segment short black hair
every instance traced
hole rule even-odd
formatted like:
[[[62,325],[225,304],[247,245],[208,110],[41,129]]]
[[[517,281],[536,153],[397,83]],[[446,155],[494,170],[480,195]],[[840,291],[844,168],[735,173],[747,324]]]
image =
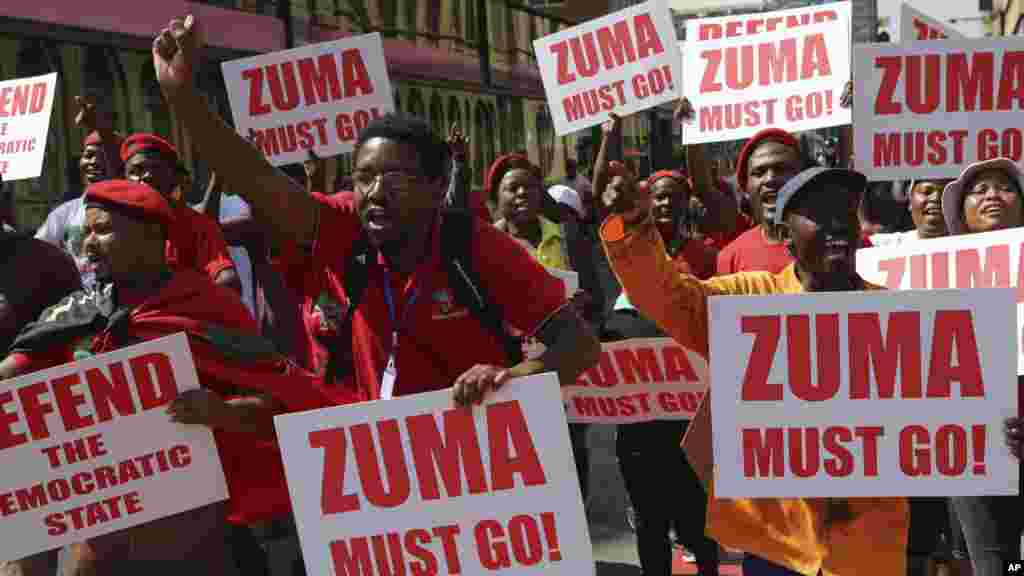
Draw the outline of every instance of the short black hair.
[[[436,179],[448,176],[448,148],[432,130],[428,122],[418,117],[398,112],[400,113],[390,113],[374,119],[359,133],[355,148],[355,156],[363,144],[374,138],[383,138],[411,145],[416,149],[421,171],[427,178]]]

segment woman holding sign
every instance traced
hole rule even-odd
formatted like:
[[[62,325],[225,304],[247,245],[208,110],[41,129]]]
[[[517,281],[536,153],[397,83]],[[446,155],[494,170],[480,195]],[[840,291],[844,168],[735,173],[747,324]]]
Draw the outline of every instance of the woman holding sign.
[[[1009,229],[1024,225],[1024,172],[1012,159],[998,158],[992,160],[976,163],[966,168],[959,178],[948,185],[943,194],[942,205],[946,226],[951,234],[969,234]],[[952,501],[962,527],[975,574],[981,576],[1004,574],[1004,561],[1021,559],[1020,537],[1024,528],[1023,495],[1013,496],[955,497]]]

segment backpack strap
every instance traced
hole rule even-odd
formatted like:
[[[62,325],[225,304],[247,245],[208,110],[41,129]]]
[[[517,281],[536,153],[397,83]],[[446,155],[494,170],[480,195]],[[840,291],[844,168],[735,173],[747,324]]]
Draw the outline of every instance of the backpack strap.
[[[472,315],[480,322],[483,327],[497,337],[502,343],[511,366],[523,361],[522,340],[512,336],[506,330],[502,310],[494,302],[481,284],[476,268],[473,264],[472,251],[474,244],[475,216],[464,212],[444,210],[442,214],[440,244],[448,278],[456,302],[467,307]]]
[[[354,314],[358,307],[369,281],[369,267],[376,257],[376,252],[371,247],[367,236],[364,231],[359,239],[354,243],[346,263],[343,281],[345,294],[348,300],[344,316],[338,328],[337,335],[327,346],[328,352],[328,360],[324,375],[326,384],[332,384],[341,377],[348,375],[352,369],[352,325]]]

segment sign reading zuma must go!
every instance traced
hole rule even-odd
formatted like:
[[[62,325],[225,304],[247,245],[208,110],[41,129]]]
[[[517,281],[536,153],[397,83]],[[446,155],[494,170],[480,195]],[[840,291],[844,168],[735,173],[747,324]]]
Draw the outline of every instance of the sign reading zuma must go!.
[[[932,179],[957,177],[968,164],[1003,156],[1020,162],[1024,148],[1024,132],[1019,122],[1024,106],[1024,52],[1017,38],[1004,39],[942,40],[901,44],[855,45],[854,50],[854,71],[856,80],[854,119],[857,127],[855,148],[857,168],[874,180]]]
[[[715,297],[711,299],[711,372],[715,387],[711,397],[716,495],[723,498],[764,497],[867,497],[1016,495],[1018,467],[1002,439],[1002,420],[1017,413],[1013,318],[1005,312],[1013,306],[1014,291],[1007,289],[894,292],[824,293],[759,297]]]
[[[263,151],[268,160],[276,166],[306,161],[309,149],[322,158],[353,151],[358,132],[373,119],[395,110],[380,34],[374,33],[225,62],[222,67],[236,130]]]

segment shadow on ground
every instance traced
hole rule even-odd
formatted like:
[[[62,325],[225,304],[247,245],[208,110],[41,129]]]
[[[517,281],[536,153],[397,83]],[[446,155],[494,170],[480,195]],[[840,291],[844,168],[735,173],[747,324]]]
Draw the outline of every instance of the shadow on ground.
[[[603,562],[599,561],[596,563],[597,569],[597,576],[642,576],[642,570],[637,566],[630,564],[611,562]]]

